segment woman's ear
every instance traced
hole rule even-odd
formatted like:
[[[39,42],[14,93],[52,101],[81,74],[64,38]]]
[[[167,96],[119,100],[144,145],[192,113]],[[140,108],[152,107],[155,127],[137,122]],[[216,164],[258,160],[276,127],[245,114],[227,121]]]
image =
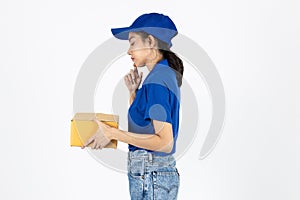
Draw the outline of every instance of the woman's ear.
[[[150,48],[153,48],[157,46],[157,40],[151,35],[149,35],[147,39],[148,39],[148,41]]]

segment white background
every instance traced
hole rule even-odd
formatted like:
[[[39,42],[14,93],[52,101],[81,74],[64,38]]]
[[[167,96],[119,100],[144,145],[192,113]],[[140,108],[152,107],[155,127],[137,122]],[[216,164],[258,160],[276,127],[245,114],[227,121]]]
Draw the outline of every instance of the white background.
[[[205,136],[200,133],[192,147],[178,162],[181,178],[179,199],[234,200],[283,200],[299,200],[300,170],[300,105],[299,55],[300,51],[300,2],[295,0],[269,0],[193,1],[189,0],[117,1],[37,1],[11,1],[5,0],[0,3],[0,44],[1,138],[0,193],[2,199],[129,199],[127,177],[100,164],[84,150],[69,147],[70,120],[73,114],[73,88],[81,66],[90,53],[103,42],[112,36],[109,28],[127,26],[139,15],[148,12],[159,12],[169,15],[177,25],[179,32],[194,40],[204,49],[216,65],[225,87],[227,112],[222,136],[213,152],[203,160],[198,160],[199,152]]]

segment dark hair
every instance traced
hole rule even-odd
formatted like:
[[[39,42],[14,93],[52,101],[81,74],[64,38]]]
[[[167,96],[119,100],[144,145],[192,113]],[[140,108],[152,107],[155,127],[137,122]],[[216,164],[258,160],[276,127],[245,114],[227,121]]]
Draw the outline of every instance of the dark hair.
[[[179,87],[182,85],[182,80],[184,69],[183,63],[181,59],[173,52],[170,49],[167,43],[164,42],[160,40],[153,36],[158,42],[158,48],[164,59],[167,59],[168,62],[170,67],[175,70],[176,75],[177,83]],[[139,32],[137,32],[142,38],[144,41],[149,35],[149,34],[143,31]]]

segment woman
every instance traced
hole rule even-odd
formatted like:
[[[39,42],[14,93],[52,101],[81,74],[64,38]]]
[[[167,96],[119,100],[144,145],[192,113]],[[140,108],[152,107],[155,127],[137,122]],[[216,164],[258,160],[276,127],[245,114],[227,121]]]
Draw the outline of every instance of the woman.
[[[136,19],[130,27],[122,28],[112,29],[112,33],[116,38],[129,41],[130,46],[128,52],[135,66],[124,78],[127,87],[130,93],[130,107],[128,111],[128,131],[116,129],[97,121],[99,128],[95,135],[89,139],[85,146],[93,142],[93,149],[100,149],[107,145],[112,138],[129,144],[128,163],[128,176],[131,199],[177,199],[179,184],[179,174],[176,167],[176,162],[173,156],[176,149],[176,142],[178,133],[180,100],[180,87],[182,83],[183,67],[182,61],[170,50],[172,38],[177,35],[177,30],[175,25],[169,17],[158,13],[150,13],[142,15]],[[145,79],[139,90],[143,73],[138,74],[137,67],[142,67],[146,66],[150,72]]]

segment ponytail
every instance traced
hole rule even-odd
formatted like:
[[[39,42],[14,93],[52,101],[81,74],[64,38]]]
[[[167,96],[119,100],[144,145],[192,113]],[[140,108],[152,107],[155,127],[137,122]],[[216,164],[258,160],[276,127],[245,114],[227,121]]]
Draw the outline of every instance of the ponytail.
[[[182,60],[173,52],[170,50],[159,49],[159,50],[163,55],[164,58],[167,59],[168,62],[170,67],[175,70],[176,75],[177,83],[179,87],[182,85],[182,80],[184,68]]]

